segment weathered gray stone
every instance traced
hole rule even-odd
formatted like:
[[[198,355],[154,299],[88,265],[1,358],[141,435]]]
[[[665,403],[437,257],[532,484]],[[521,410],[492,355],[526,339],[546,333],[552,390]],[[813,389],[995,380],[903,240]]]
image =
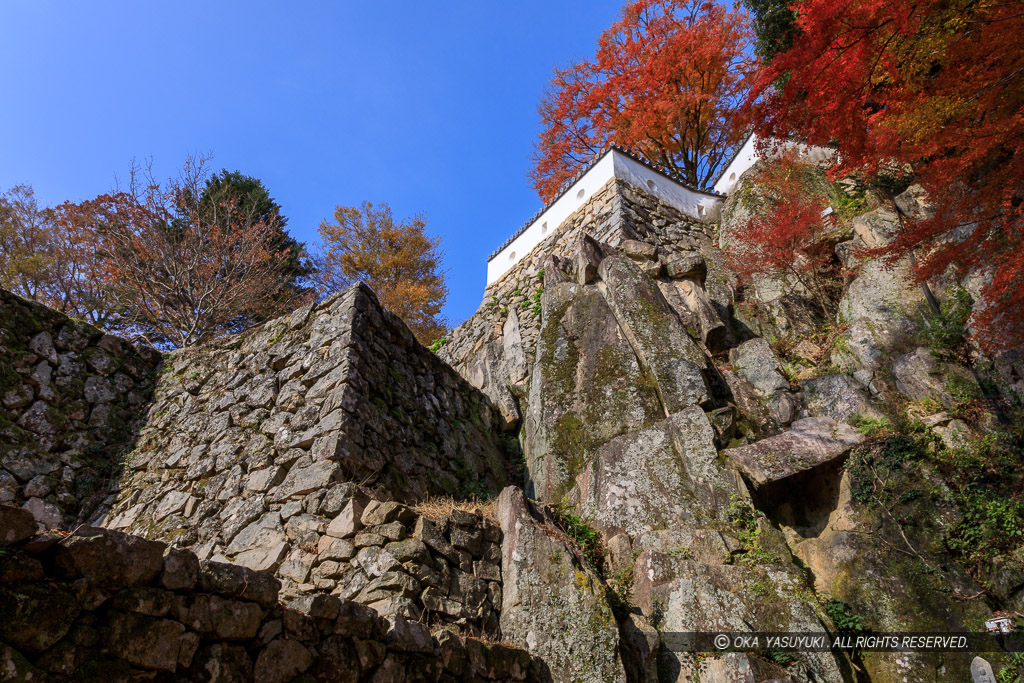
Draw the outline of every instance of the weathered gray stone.
[[[58,544],[55,560],[64,575],[70,577],[85,577],[94,585],[101,587],[118,588],[152,583],[162,573],[165,544],[147,540],[119,532],[90,527],[81,527]]]
[[[176,621],[148,617],[143,615],[114,613],[111,619],[111,625],[107,645],[116,655],[136,666],[172,672],[177,669],[182,637],[186,628]]]
[[[294,497],[307,494],[313,491],[328,487],[334,480],[340,469],[340,465],[333,462],[316,462],[306,467],[294,467],[289,471],[281,485],[271,494],[271,499],[275,501],[282,501]]]
[[[997,680],[990,663],[982,657],[976,656],[971,663],[970,672],[974,683],[996,683]]]
[[[882,418],[882,413],[871,403],[871,397],[862,384],[846,374],[835,374],[804,380],[800,384],[807,413],[811,416],[823,416],[838,421],[845,421],[855,416],[875,418]]]
[[[618,249],[628,256],[643,259],[651,259],[656,258],[657,252],[657,248],[653,245],[638,241],[638,240],[627,239],[618,244]]]
[[[193,589],[198,579],[199,571],[199,561],[193,553],[172,547],[168,547],[165,551],[163,562],[163,569],[160,580],[161,585],[169,590],[176,591],[189,591]]]
[[[378,547],[365,547],[358,552],[355,559],[356,563],[371,577],[379,577],[386,573],[400,568],[401,563],[393,556],[388,552]]]
[[[275,639],[261,651],[256,661],[254,671],[254,680],[258,683],[284,683],[293,679],[307,670],[313,664],[313,657],[307,648],[295,640],[283,639]]]
[[[838,423],[830,418],[818,417],[794,421],[790,430],[777,436],[767,438],[752,444],[724,451],[725,456],[739,469],[756,489],[843,457],[855,446],[864,441],[864,436],[845,423]]]
[[[768,396],[777,391],[789,389],[789,384],[782,372],[781,366],[767,341],[762,338],[756,338],[745,342],[729,352],[729,359],[735,373],[747,381],[758,391],[763,395]]]
[[[598,267],[603,257],[602,249],[594,239],[588,235],[583,234],[578,239],[572,260],[573,278],[578,285],[585,285],[590,283],[598,276]]]
[[[641,273],[635,264],[621,257],[611,256],[602,261],[599,271],[607,286],[608,300],[618,319],[624,322],[624,332],[633,348],[640,357],[642,365],[653,373],[666,414],[677,412],[690,406],[704,403],[711,397],[702,370],[708,363],[708,359],[689,336],[654,282]]]
[[[198,586],[202,591],[245,600],[250,600],[265,608],[273,607],[277,602],[281,582],[268,573],[254,571],[244,567],[219,562],[207,561],[201,562]]]
[[[318,557],[323,560],[349,561],[356,553],[355,547],[351,541],[331,537],[324,535],[318,542]]]
[[[707,265],[704,257],[698,252],[690,252],[666,264],[666,273],[670,278],[677,279],[691,279],[703,284],[707,274]]]
[[[703,513],[704,508],[718,504],[727,505],[728,494],[698,491],[694,478],[715,483],[722,475],[717,464],[713,429],[700,408],[694,406],[677,417],[686,428],[677,431],[671,422],[664,420],[644,430],[627,434],[612,440],[599,449],[592,463],[586,467],[576,479],[576,487],[569,499],[579,501],[579,512],[607,537],[623,533],[637,535],[649,530],[675,525]],[[677,443],[676,431],[686,437],[687,443]]]
[[[180,597],[176,598],[172,613],[179,621],[190,629],[202,635],[209,635],[226,640],[244,640],[255,637],[259,629],[262,613],[260,606],[254,603],[238,600],[230,600],[214,595],[199,594],[185,598]]]
[[[912,402],[919,402],[928,399],[936,401],[948,408],[954,408],[960,400],[981,396],[981,391],[969,370],[953,364],[938,361],[931,352],[924,348],[919,348],[914,351],[897,358],[891,366],[897,389]],[[953,396],[954,390],[958,396]]]
[[[504,641],[523,647],[544,659],[554,680],[582,680],[625,681],[625,675],[618,648],[618,627],[606,600],[604,586],[589,567],[582,567],[563,543],[549,536],[538,524],[521,490],[510,486],[497,498],[496,513],[504,536],[503,553],[504,591],[500,621]]]
[[[407,652],[434,653],[434,643],[427,625],[408,621],[403,616],[395,616],[391,623],[391,627],[387,635],[387,643],[388,647],[395,650]]]
[[[415,517],[415,513],[407,507],[397,502],[390,501],[384,502],[373,500],[365,507],[360,519],[364,526],[369,527],[386,524],[397,521],[402,524],[409,524]]]
[[[63,586],[57,585],[38,584],[31,586],[16,586],[0,585],[0,614],[5,615],[0,621],[0,641],[10,644],[27,654],[39,654],[62,639],[70,629],[81,608],[70,592]]]

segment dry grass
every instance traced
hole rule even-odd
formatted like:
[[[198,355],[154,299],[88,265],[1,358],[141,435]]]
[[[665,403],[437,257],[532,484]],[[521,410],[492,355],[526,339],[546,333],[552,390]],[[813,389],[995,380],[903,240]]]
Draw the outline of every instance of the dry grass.
[[[484,500],[458,500],[451,496],[440,496],[425,500],[411,506],[414,511],[432,521],[448,516],[452,510],[459,510],[483,516],[492,522],[496,521],[494,499]]]

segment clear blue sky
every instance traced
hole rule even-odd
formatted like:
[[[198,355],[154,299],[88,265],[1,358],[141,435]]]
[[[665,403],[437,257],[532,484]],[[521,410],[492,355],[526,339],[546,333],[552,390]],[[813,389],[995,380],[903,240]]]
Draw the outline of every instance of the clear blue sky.
[[[188,153],[213,152],[215,169],[237,170],[262,179],[289,219],[289,232],[311,244],[318,224],[338,204],[389,202],[398,217],[425,212],[431,232],[442,235],[451,292],[445,313],[458,324],[481,303],[487,255],[541,206],[526,177],[538,128],[537,105],[553,69],[594,52],[598,35],[617,18],[621,0],[552,0],[425,2],[138,1],[3,0],[0,4],[0,136],[0,190],[21,182],[31,184],[45,204],[86,199],[111,189],[117,176],[125,178],[131,159],[152,157],[159,178],[173,174]]]

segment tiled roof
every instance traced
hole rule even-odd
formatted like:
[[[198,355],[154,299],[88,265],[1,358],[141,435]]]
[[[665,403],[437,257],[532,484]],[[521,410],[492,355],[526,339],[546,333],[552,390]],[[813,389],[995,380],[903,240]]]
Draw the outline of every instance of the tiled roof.
[[[725,197],[725,195],[710,189],[700,189],[674,175],[666,169],[659,167],[621,147],[612,143],[592,162],[563,184],[558,194],[532,216],[499,247],[487,257],[487,262],[491,261],[527,229],[546,211],[556,202],[583,176],[599,163],[603,158],[613,150],[627,157],[677,184],[697,192],[717,197]]]

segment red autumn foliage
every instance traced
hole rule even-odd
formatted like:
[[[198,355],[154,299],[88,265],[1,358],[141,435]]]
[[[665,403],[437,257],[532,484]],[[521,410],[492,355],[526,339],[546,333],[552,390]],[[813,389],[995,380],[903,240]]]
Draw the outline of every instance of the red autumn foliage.
[[[989,347],[1019,343],[1024,337],[1024,173],[1024,15],[1020,3],[966,0],[803,0],[797,14],[801,37],[763,69],[749,97],[761,136],[779,139],[794,135],[812,144],[838,146],[841,160],[832,173],[839,175],[855,171],[877,173],[880,166],[908,164],[935,206],[935,217],[907,221],[898,238],[875,254],[895,259],[915,252],[918,278],[929,278],[951,266],[960,273],[979,268],[991,274],[983,293],[984,305],[972,323],[980,340]]]
[[[750,68],[748,20],[742,11],[729,11],[719,4],[697,0],[636,0],[625,5],[621,19],[602,34],[594,61],[586,60],[556,71],[540,108],[542,131],[537,145],[531,177],[535,188],[545,201],[554,196],[562,185],[614,141],[698,187],[706,187],[713,181],[744,136],[743,128],[733,121],[746,92],[746,75]]]
[[[730,235],[727,251],[728,265],[742,282],[749,282],[756,276],[776,276],[789,281],[798,292],[811,296],[830,315],[834,312],[835,300],[830,273],[835,261],[829,226],[824,223],[821,213],[827,204],[817,199],[810,185],[807,165],[796,160],[791,153],[763,163],[751,180],[762,196],[762,201],[744,225],[740,226]]]
[[[17,186],[0,195],[0,285],[21,296],[38,301],[67,315],[85,320],[100,327],[107,327],[114,318],[116,306],[107,283],[108,271],[103,260],[100,236],[81,220],[68,220],[72,213],[83,210],[82,206],[66,203],[56,208],[47,208],[39,205],[30,186]]]

